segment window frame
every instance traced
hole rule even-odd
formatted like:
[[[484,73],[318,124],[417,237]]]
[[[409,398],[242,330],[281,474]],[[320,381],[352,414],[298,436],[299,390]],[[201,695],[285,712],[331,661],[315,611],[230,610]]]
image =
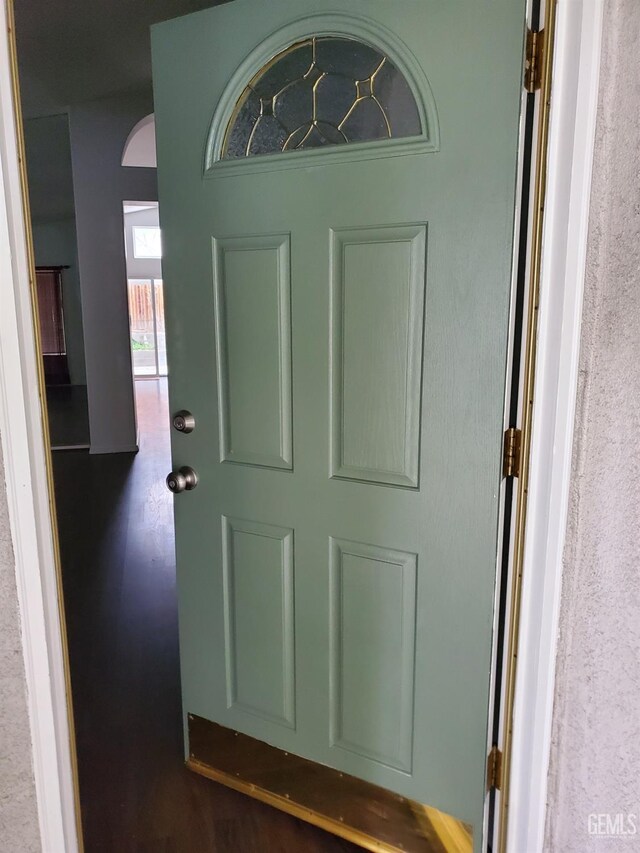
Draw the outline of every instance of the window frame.
[[[413,53],[394,33],[367,19],[338,13],[316,15],[287,25],[257,45],[232,75],[221,96],[210,124],[204,151],[203,174],[205,178],[229,177],[235,175],[324,165],[438,151],[440,135],[435,99],[425,72]],[[422,133],[418,136],[360,142],[231,159],[224,159],[223,155],[226,132],[240,97],[249,83],[268,63],[292,45],[314,36],[321,37],[329,36],[358,40],[387,56],[407,82],[416,102]]]

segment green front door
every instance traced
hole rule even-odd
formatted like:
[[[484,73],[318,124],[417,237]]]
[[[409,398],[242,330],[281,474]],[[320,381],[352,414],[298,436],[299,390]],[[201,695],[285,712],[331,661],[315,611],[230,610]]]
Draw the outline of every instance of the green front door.
[[[173,433],[173,466],[191,465],[199,475],[198,487],[175,498],[184,710],[443,810],[473,825],[478,846],[483,819],[503,420],[525,0],[346,0],[337,12],[328,0],[239,0],[155,27],[152,35],[171,408],[191,410],[197,423],[192,434]]]

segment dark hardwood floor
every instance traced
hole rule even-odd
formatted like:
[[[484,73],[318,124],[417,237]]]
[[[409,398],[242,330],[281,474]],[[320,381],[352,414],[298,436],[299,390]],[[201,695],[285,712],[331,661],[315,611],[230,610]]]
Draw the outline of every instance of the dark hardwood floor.
[[[47,387],[46,391],[50,439],[53,448],[89,446],[89,423],[86,385],[58,385]]]
[[[83,451],[61,451],[53,455],[80,778],[80,792],[86,853],[291,853],[295,851],[347,853],[358,848],[254,800],[191,773],[183,765],[172,509],[172,498],[163,483],[170,466],[166,380],[136,382],[141,447],[139,454],[92,456]]]

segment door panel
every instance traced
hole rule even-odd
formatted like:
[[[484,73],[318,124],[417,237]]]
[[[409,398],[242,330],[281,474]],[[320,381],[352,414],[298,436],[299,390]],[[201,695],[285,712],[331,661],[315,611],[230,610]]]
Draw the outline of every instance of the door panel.
[[[338,15],[326,0],[237,1],[155,27],[153,33],[154,80],[172,409],[192,410],[198,424],[192,435],[173,434],[173,465],[191,464],[200,474],[198,489],[175,498],[184,710],[400,793],[472,823],[478,846],[483,814],[503,412],[525,1],[475,0],[445,4],[431,0],[349,0]],[[243,115],[246,143],[259,117],[273,118],[272,88],[257,102],[247,85],[278,53],[313,37],[342,36],[374,48],[404,75],[390,116],[411,89],[421,133],[403,136],[415,117],[387,140],[368,118],[358,141],[224,159],[228,123]],[[296,65],[292,72],[306,110],[314,108]],[[354,79],[363,98],[371,98],[377,84]],[[262,146],[270,123],[260,125]]]
[[[289,256],[289,235],[214,240],[217,356],[218,366],[218,392],[220,419],[220,460],[279,468],[292,468],[291,356]]]
[[[418,486],[420,405],[425,276],[425,226],[404,226],[333,232],[331,291],[332,306],[331,343],[332,371],[331,403],[332,415],[332,475],[376,483],[414,487]]]
[[[294,643],[293,596],[293,530],[223,517],[223,567],[225,586],[225,601],[227,688],[228,709],[244,711],[293,728],[294,724]]]
[[[331,639],[331,744],[387,766],[410,774],[412,767],[413,712],[415,643],[416,577],[417,555],[354,542],[332,540],[330,573],[331,589],[330,633]]]

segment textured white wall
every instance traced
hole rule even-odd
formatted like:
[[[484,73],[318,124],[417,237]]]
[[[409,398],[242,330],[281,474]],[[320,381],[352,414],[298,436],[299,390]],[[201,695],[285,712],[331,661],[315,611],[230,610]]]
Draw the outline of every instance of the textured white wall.
[[[545,849],[553,853],[640,850],[640,459],[638,437],[640,433],[640,57],[640,2],[636,0],[607,0],[592,190],[576,428],[574,440],[570,513],[565,552]],[[636,815],[637,834],[607,838],[590,833],[589,814],[611,814],[613,819],[622,812],[625,830],[632,831],[626,815]],[[592,830],[607,831],[606,817],[597,825],[592,817]]]
[[[7,508],[3,464],[0,449],[0,852],[5,853],[35,853],[41,849],[40,844],[35,788],[32,765],[31,745],[24,669],[15,578],[15,568]]]

